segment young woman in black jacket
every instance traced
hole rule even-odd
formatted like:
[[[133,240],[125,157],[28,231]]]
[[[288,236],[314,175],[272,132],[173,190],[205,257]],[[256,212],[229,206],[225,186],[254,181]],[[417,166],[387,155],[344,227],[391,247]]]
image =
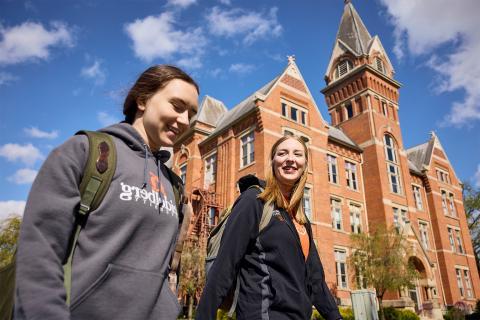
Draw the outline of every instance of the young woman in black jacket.
[[[233,210],[225,228],[220,249],[211,270],[196,313],[196,320],[211,320],[216,318],[216,312],[239,274],[240,288],[236,313],[238,320],[267,320],[289,320],[310,319],[313,304],[326,320],[336,320],[341,319],[337,306],[325,282],[324,271],[313,240],[311,227],[303,208],[303,193],[307,178],[308,158],[307,147],[301,138],[293,136],[286,136],[279,139],[272,147],[270,156],[271,164],[266,174],[266,189],[261,193],[253,188],[242,193],[234,205]],[[268,225],[259,233],[259,225],[265,203],[273,203],[275,209]]]

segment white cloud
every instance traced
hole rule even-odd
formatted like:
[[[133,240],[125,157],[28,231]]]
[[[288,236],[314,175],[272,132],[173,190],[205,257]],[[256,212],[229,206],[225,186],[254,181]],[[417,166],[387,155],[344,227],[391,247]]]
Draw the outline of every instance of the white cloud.
[[[93,63],[90,65],[82,68],[81,71],[81,75],[86,78],[94,80],[95,84],[98,85],[105,83],[106,75],[106,74],[105,70],[101,67],[102,62],[98,59],[94,59]]]
[[[237,64],[232,64],[229,69],[230,72],[235,73],[242,75],[247,74],[251,72],[255,69],[254,65],[241,63],[235,63]]]
[[[231,0],[219,0],[219,2],[225,5],[231,5]]]
[[[0,58],[0,64],[13,64],[38,59],[45,60],[49,58],[51,48],[55,46],[73,46],[73,37],[70,30],[64,23],[58,22],[51,23],[51,27],[48,31],[41,23],[25,22],[22,24],[9,28],[5,28],[0,25]]]
[[[97,115],[97,119],[101,124],[101,125],[106,127],[107,126],[120,122],[121,120],[115,116],[107,113],[105,112],[99,112]]]
[[[232,9],[224,10],[215,6],[207,16],[208,25],[211,33],[218,36],[232,37],[238,35],[243,37],[243,43],[249,45],[260,39],[280,36],[283,30],[282,26],[277,22],[277,14],[278,8],[272,7],[268,13],[262,12],[247,11],[242,9]]]
[[[35,138],[39,138],[54,139],[58,137],[58,131],[56,130],[54,130],[50,132],[43,131],[39,129],[36,127],[31,127],[29,128],[24,128],[24,132],[29,136]]]
[[[181,67],[183,67],[187,69],[198,69],[202,67],[202,63],[200,57],[196,56],[194,57],[183,58],[177,61],[177,64]]]
[[[173,56],[177,56],[181,59],[191,59],[195,57],[201,57],[207,42],[203,34],[202,28],[198,28],[188,31],[175,30],[175,18],[172,12],[165,12],[157,16],[149,16],[143,19],[138,19],[131,23],[125,25],[125,31],[132,40],[134,52],[137,57],[149,63],[153,60],[158,58],[163,59],[169,59]]]
[[[400,60],[408,51],[415,56],[430,56],[427,65],[437,72],[440,78],[438,93],[449,92],[459,90],[465,93],[463,100],[454,102],[450,111],[444,120],[444,124],[458,126],[464,125],[480,120],[480,66],[477,60],[480,55],[480,30],[478,22],[478,14],[480,7],[478,0],[468,0],[458,1],[453,4],[450,0],[425,0],[421,1],[401,0],[381,0],[386,7],[395,28],[394,34],[396,41],[394,52]],[[441,45],[443,50],[438,50]]]
[[[8,181],[12,182],[16,184],[29,184],[33,182],[38,172],[38,171],[26,168],[18,170],[13,176],[8,177]]]
[[[214,78],[216,78],[220,76],[222,72],[222,69],[220,68],[216,68],[211,70],[210,71],[209,69],[208,74]]]
[[[0,147],[0,156],[1,156],[12,162],[19,160],[23,162],[24,164],[29,165],[33,165],[36,161],[44,158],[44,157],[38,148],[35,147],[31,144],[22,145],[16,144],[6,144]]]
[[[0,221],[1,221],[11,216],[16,215],[23,216],[24,211],[26,202],[24,201],[18,201],[10,200],[8,201],[0,201]]]
[[[15,76],[9,73],[5,72],[0,72],[0,85],[6,85],[11,83],[19,79]]]
[[[194,4],[198,1],[194,0],[168,0],[167,5],[168,6],[178,7],[182,9],[186,8]]]
[[[474,185],[478,188],[480,188],[480,163],[477,167],[477,170],[474,176]]]

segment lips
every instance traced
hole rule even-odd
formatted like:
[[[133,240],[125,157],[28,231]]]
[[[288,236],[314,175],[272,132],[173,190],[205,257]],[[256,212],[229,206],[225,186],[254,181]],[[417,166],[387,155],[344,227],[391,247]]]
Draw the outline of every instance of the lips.
[[[295,173],[297,170],[297,168],[290,166],[284,166],[286,167],[282,167],[282,170],[287,173]]]
[[[180,131],[179,130],[178,128],[175,128],[171,126],[167,125],[167,129],[172,132],[176,135],[178,135]]]

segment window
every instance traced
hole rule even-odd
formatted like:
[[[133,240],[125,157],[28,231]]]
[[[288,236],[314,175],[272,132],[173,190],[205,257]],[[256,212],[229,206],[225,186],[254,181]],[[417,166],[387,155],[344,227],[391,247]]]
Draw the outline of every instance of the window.
[[[438,180],[444,183],[448,183],[449,185],[450,181],[449,174],[447,172],[443,170],[437,169],[437,176]]]
[[[452,216],[457,216],[455,206],[454,199],[454,195],[451,193],[449,193],[449,206],[450,212]]]
[[[375,68],[383,74],[386,74],[384,65],[383,60],[378,57],[376,57],[375,60],[375,65],[374,63]]]
[[[415,185],[412,185],[412,189],[415,201],[416,207],[419,210],[423,210],[423,205],[422,198],[421,194],[420,187]]]
[[[353,117],[353,108],[351,103],[347,103],[345,107],[347,114],[347,119],[349,119]]]
[[[401,187],[399,179],[399,167],[395,165],[391,164],[388,164],[388,175],[389,173],[391,191],[397,194],[401,194]]]
[[[391,192],[398,194],[402,194],[402,189],[400,179],[400,173],[399,169],[395,143],[393,139],[390,135],[386,134],[384,137],[384,141],[385,153],[387,164],[387,173],[389,177],[390,185]]]
[[[345,164],[345,172],[347,185],[350,189],[355,190],[357,190],[357,181],[356,164],[346,161]]]
[[[382,101],[381,104],[382,108],[382,112],[385,117],[388,117],[388,108],[386,102]]]
[[[455,247],[455,242],[453,233],[453,229],[449,227],[447,227],[448,232],[449,242],[451,247],[451,251],[454,252],[456,252]]]
[[[206,189],[211,185],[209,184],[215,183],[216,173],[216,165],[217,167],[216,158],[216,154],[213,154],[205,159],[205,169],[204,186]]]
[[[442,190],[441,192],[442,202],[442,207],[445,215],[448,215],[447,198],[447,196],[446,191]]]
[[[186,162],[185,164],[180,165],[180,177],[183,183],[185,184],[186,182],[187,166]]]
[[[336,199],[331,199],[331,207],[332,223],[332,227],[337,230],[342,230],[342,218],[341,201]]]
[[[328,171],[328,176],[329,182],[337,184],[338,183],[337,176],[337,162],[336,157],[331,155],[327,155]]]
[[[339,287],[344,289],[347,288],[347,275],[346,254],[346,250],[336,249],[334,251],[336,267],[337,285]]]
[[[308,112],[305,108],[292,104],[294,103],[282,101],[281,104],[282,112],[282,116],[287,118],[295,122],[299,123],[303,125],[307,125],[307,112]]]
[[[472,290],[472,286],[470,278],[469,271],[467,270],[463,270],[465,283],[466,287],[466,290],[467,298],[472,298],[473,296]]]
[[[304,125],[306,125],[306,113],[305,111],[301,111],[301,123]]]
[[[310,221],[312,218],[311,196],[311,189],[305,186],[303,200],[304,210],[305,214]]]
[[[385,148],[385,152],[387,161],[394,162],[392,163],[397,163],[397,159],[395,147],[395,143],[393,139],[390,135],[385,135],[384,138]]]
[[[429,248],[428,231],[428,224],[425,222],[419,222],[419,227],[421,243],[425,250]]]
[[[457,244],[458,248],[458,252],[462,254],[464,254],[465,253],[462,240],[461,233],[459,229],[455,230]]]
[[[215,220],[216,212],[214,207],[210,207],[209,210],[209,223],[211,226],[215,225]]]
[[[297,121],[298,117],[297,112],[299,111],[296,108],[292,107],[291,108],[291,117],[290,117],[293,121]]]
[[[394,225],[398,230],[403,228],[404,227],[407,220],[406,214],[406,210],[401,209],[394,207],[393,208],[393,215]]]
[[[242,167],[243,167],[253,162],[254,160],[254,131],[252,131],[242,137],[241,138],[241,157],[242,163],[241,161]]]
[[[460,269],[456,269],[456,273],[457,283],[460,293],[461,297],[464,297],[464,290],[462,278],[462,270]]]
[[[357,205],[350,204],[350,218],[351,232],[354,233],[361,233],[361,207]]]
[[[337,65],[335,69],[334,78],[335,79],[337,79],[343,76],[353,69],[353,65],[351,61],[349,60],[344,60],[337,64]]]

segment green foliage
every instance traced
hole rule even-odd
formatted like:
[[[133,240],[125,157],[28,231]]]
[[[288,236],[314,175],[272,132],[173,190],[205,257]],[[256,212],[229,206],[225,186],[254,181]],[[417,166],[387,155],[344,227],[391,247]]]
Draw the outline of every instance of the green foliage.
[[[352,308],[348,307],[340,307],[339,310],[341,315],[344,320],[355,320]]]
[[[463,184],[463,196],[465,213],[467,218],[468,226],[471,235],[473,247],[476,257],[477,267],[480,271],[479,261],[480,253],[480,190],[474,187],[468,183]]]
[[[18,216],[13,216],[3,221],[0,225],[0,268],[7,266],[11,261],[13,257],[15,251],[20,229],[21,222],[21,218]]]
[[[380,319],[382,319],[382,313],[383,307],[382,302],[384,294],[388,290],[394,291],[406,287],[411,287],[418,275],[414,266],[409,263],[408,259],[410,252],[406,238],[403,234],[402,230],[398,231],[395,227],[387,228],[381,225],[369,235],[365,234],[353,234],[351,237],[354,250],[352,254],[349,258],[349,262],[353,270],[358,270],[361,274],[366,285],[375,288],[377,297],[380,303]]]
[[[317,310],[313,310],[311,318],[311,320],[325,320],[320,314]]]
[[[235,320],[236,318],[236,314],[234,313],[232,317],[229,317],[228,315],[228,311],[223,310],[219,309],[217,312],[217,320]]]
[[[416,313],[411,310],[406,310],[406,309],[404,310],[400,310],[400,316],[399,320],[420,320],[420,318]]]
[[[193,241],[185,246],[181,258],[180,282],[179,286],[180,292],[193,297],[199,297],[203,289],[205,282],[205,251],[194,245],[195,241]]]

